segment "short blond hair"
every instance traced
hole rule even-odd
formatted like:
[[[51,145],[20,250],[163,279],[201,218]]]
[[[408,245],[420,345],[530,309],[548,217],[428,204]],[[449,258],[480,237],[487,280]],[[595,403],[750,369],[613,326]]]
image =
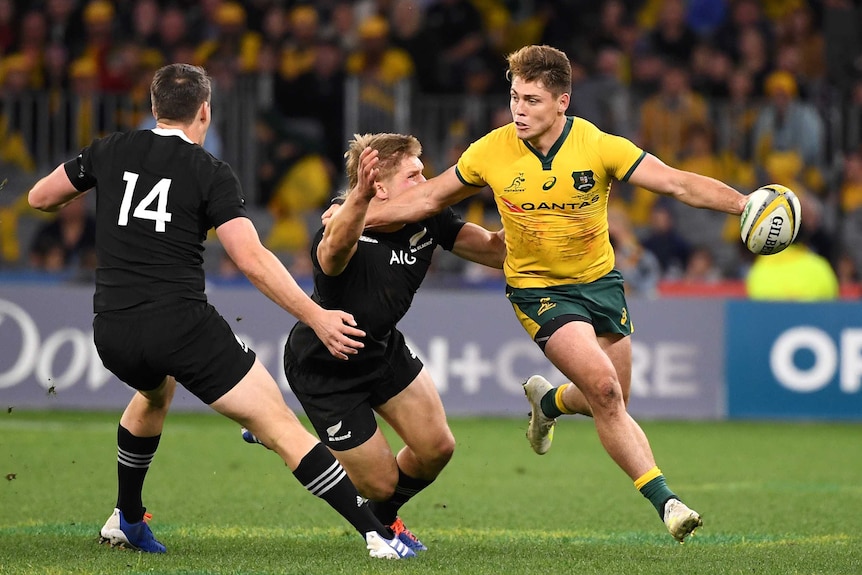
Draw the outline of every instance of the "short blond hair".
[[[538,81],[550,92],[556,97],[562,94],[571,92],[572,72],[570,60],[565,53],[558,49],[545,45],[528,45],[508,54],[507,59],[509,67],[506,74],[510,81],[516,76],[527,82]]]
[[[344,197],[358,183],[358,173],[359,159],[363,150],[368,147],[378,151],[379,180],[385,179],[393,174],[398,168],[403,158],[411,156],[419,157],[423,151],[418,139],[411,135],[388,133],[354,135],[354,139],[350,140],[347,150],[344,155],[346,159],[346,171],[348,179],[348,188],[339,197]]]

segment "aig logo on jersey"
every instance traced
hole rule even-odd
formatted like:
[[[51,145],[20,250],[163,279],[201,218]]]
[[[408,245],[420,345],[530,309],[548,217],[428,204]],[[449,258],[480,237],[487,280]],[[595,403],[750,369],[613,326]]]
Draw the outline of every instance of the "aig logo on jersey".
[[[417,260],[415,256],[401,250],[392,250],[390,259],[389,264],[391,265],[395,264],[404,265],[411,265],[416,264]]]

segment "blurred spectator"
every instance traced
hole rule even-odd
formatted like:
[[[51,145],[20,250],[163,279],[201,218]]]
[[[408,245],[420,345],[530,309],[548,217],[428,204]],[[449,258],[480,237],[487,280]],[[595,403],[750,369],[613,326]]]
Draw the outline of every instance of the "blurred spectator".
[[[273,219],[272,226],[262,241],[268,248],[281,255],[306,249],[310,240],[308,224],[312,211],[320,209],[330,197],[333,187],[333,168],[319,152],[320,141],[314,127],[295,121],[288,121],[273,110],[260,115],[257,123],[258,155],[259,159],[258,172],[259,201],[265,206]]]
[[[340,166],[343,162],[343,147],[344,131],[343,122],[345,73],[344,68],[344,56],[338,44],[333,41],[319,41],[310,52],[314,56],[312,67],[296,76],[291,81],[282,76],[275,82],[274,91],[275,106],[282,116],[290,121],[296,120],[306,123],[313,122],[318,133],[318,146],[333,166]]]
[[[708,246],[697,246],[691,252],[685,269],[681,279],[684,282],[694,284],[711,284],[719,282],[723,279],[721,269],[716,265],[714,253]]]
[[[68,133],[72,139],[68,149],[80,149],[89,144],[93,139],[104,135],[104,128],[102,102],[99,91],[99,78],[97,65],[91,58],[81,58],[70,63],[69,74],[71,94],[67,102],[68,108],[66,112],[70,124]]]
[[[70,54],[77,55],[82,47],[83,37],[83,28],[80,18],[80,13],[76,9],[78,4],[77,0],[46,0],[44,11],[47,17],[49,41],[60,44],[67,48]]]
[[[95,241],[96,227],[95,218],[88,208],[86,198],[82,197],[68,204],[57,212],[56,218],[40,227],[33,239],[30,249],[30,263],[33,268],[45,271],[59,271],[75,269],[82,270],[94,270],[96,266]]]
[[[262,15],[261,30],[261,45],[260,49],[258,71],[266,77],[274,78],[280,64],[281,51],[288,37],[288,14],[285,8],[280,4],[271,4]]]
[[[826,78],[826,42],[822,29],[816,21],[814,12],[810,4],[806,2],[799,2],[785,15],[782,38],[783,41],[796,47],[798,55],[797,73],[809,84],[818,84]]]
[[[677,230],[671,210],[664,202],[659,201],[653,206],[650,218],[650,226],[641,244],[647,250],[655,256],[659,263],[663,279],[677,279],[682,276],[688,265],[689,258],[692,250],[690,244]]]
[[[858,290],[860,286],[861,277],[855,260],[849,252],[842,252],[837,259],[835,267],[840,288],[850,288]]]
[[[754,87],[750,74],[743,69],[736,69],[730,74],[728,86],[728,99],[715,105],[713,109],[713,125],[717,128],[718,148],[724,152],[727,167],[731,174],[728,179],[744,188],[754,188],[756,181],[753,164],[753,129],[760,112],[760,105],[754,97]]]
[[[764,182],[780,182],[797,190],[800,186],[794,183],[799,181],[809,189],[820,191],[823,185],[822,167],[824,154],[824,124],[817,111],[809,104],[798,99],[797,81],[787,72],[778,70],[768,77],[765,87],[769,99],[759,115],[753,131],[755,162],[759,178]]]
[[[591,43],[597,46],[610,45],[620,45],[623,38],[634,24],[626,5],[622,0],[604,0],[601,4],[599,13],[597,30],[590,32],[592,36]],[[558,26],[566,26],[566,20],[557,22]]]
[[[436,65],[436,56],[434,51],[427,49],[432,45],[433,39],[432,33],[424,24],[424,10],[418,0],[397,0],[393,8],[392,33],[391,39],[392,45],[400,48],[407,52],[414,64],[417,71],[416,78],[417,87],[422,92],[434,92],[437,88],[437,80],[434,73]]]
[[[132,12],[132,17],[129,26],[131,33],[131,41],[142,48],[157,48],[160,42],[159,33],[160,29],[159,25],[161,13],[161,9],[157,0],[135,0]]]
[[[862,53],[862,26],[860,26],[860,15],[858,3],[851,0],[825,0],[823,4],[823,21],[822,26],[823,32],[827,79],[838,93],[840,99],[844,100],[851,89],[851,84],[860,72],[859,58]]]
[[[324,38],[338,42],[340,46],[345,53],[350,53],[358,47],[357,21],[356,13],[353,2],[349,0],[337,0],[331,8],[329,21],[325,26],[321,33]]]
[[[315,58],[315,51],[318,44],[319,26],[319,16],[317,11],[313,6],[301,5],[294,8],[289,14],[289,38],[282,52],[279,67],[279,76],[275,82],[293,82],[300,76],[311,71],[314,66]]]
[[[0,61],[0,160],[26,173],[34,172],[36,167],[33,155],[33,143],[30,139],[35,125],[37,111],[29,83],[32,66],[28,58],[22,54],[13,54]]]
[[[4,56],[11,52],[16,45],[19,31],[17,26],[16,15],[16,3],[12,0],[0,0],[0,56]]]
[[[692,124],[706,124],[708,120],[708,110],[705,100],[690,89],[687,69],[677,63],[669,63],[661,79],[661,88],[659,92],[645,101],[640,111],[640,144],[647,151],[663,159],[671,165],[677,165],[681,155],[684,135]]]
[[[843,169],[839,192],[840,206],[843,213],[848,214],[860,209],[862,209],[862,150],[857,149],[848,153],[844,156]]]
[[[568,114],[579,116],[599,126],[606,132],[632,139],[635,132],[634,122],[631,113],[632,107],[628,88],[623,82],[623,53],[617,46],[605,45],[598,48],[595,61],[595,69],[589,74],[583,77],[573,85]]]
[[[651,47],[663,58],[678,63],[687,62],[697,42],[697,37],[686,21],[686,6],[684,0],[663,0],[659,17],[654,29],[650,33],[648,37]]]
[[[746,287],[749,298],[757,300],[806,301],[825,301],[837,299],[839,294],[838,279],[830,264],[827,260],[810,249],[805,241],[799,239],[779,253],[765,256],[757,256],[746,278]]]
[[[631,99],[635,110],[639,109],[649,98],[653,98],[660,88],[662,80],[666,70],[666,64],[655,52],[648,47],[635,42],[634,46],[629,47],[631,75],[629,86]]]
[[[730,15],[716,31],[713,36],[720,50],[729,54],[737,63],[741,63],[746,57],[745,53],[747,42],[742,38],[748,31],[752,31],[761,38],[764,47],[771,45],[772,37],[770,23],[765,17],[759,0],[731,0],[730,5]]]
[[[727,16],[729,2],[726,0],[688,0],[686,7],[686,23],[699,38],[711,38],[718,28],[724,23]]]
[[[627,295],[634,295],[648,297],[655,295],[657,286],[661,276],[661,265],[656,256],[640,244],[634,232],[624,207],[618,204],[613,204],[609,206],[608,225],[608,230],[616,261],[615,266],[622,274],[625,280]]]
[[[834,222],[829,222],[828,213],[825,212],[826,208],[822,200],[816,195],[802,192],[798,194],[801,210],[804,215],[802,225],[806,242],[812,250],[832,263],[836,254],[835,234],[832,228]]]
[[[203,41],[195,51],[195,64],[206,67],[211,67],[216,60],[220,65],[227,68],[232,75],[242,75],[254,72],[258,69],[258,62],[261,45],[261,37],[257,32],[249,30],[246,23],[246,11],[240,3],[231,1],[221,3],[215,10],[211,23],[215,25],[214,36]]]
[[[178,6],[168,5],[162,10],[158,30],[158,39],[157,46],[165,57],[165,61],[191,63],[191,59],[187,59],[179,56],[178,51],[191,50],[191,42],[186,15]]]
[[[109,52],[113,51],[114,45],[113,24],[116,11],[112,3],[106,0],[90,0],[85,6],[83,11],[84,33],[84,43],[81,50],[73,54],[74,59],[80,61],[87,60],[94,63],[97,76],[97,88],[102,89],[108,82],[104,75]],[[116,86],[109,86],[116,89]]]
[[[423,74],[429,74],[434,80],[432,91],[446,93],[458,93],[463,87],[461,80],[463,76],[463,64],[473,57],[480,56],[484,48],[483,25],[480,13],[469,0],[439,0],[427,7],[425,18],[425,27],[431,41],[430,45],[439,47],[436,56],[436,66],[432,69],[422,71]]]
[[[413,62],[405,51],[389,44],[389,25],[381,16],[372,16],[359,25],[360,49],[349,55],[345,66],[348,74],[357,77],[360,81],[359,98],[361,111],[360,118],[365,122],[358,127],[360,132],[374,132],[391,130],[395,101],[394,88],[400,81],[412,79],[415,71]]]
[[[739,39],[737,65],[751,76],[755,87],[756,94],[762,95],[766,78],[772,70],[772,62],[767,37],[760,28],[750,27],[742,30]]]
[[[729,94],[729,86],[730,78],[733,72],[733,64],[728,54],[716,49],[712,42],[699,42],[695,46],[691,54],[689,66],[691,74],[691,83],[692,89],[712,102],[720,102],[726,100]]]
[[[44,87],[43,63],[48,40],[47,29],[47,23],[44,15],[41,11],[31,10],[23,14],[20,24],[20,36],[18,44],[18,51],[26,57],[30,63],[29,86],[34,89],[40,89]]]

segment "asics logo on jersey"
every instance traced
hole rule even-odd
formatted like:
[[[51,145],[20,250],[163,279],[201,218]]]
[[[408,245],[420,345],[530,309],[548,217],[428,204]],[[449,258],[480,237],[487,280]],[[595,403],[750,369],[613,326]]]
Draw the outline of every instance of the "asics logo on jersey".
[[[549,190],[555,185],[557,180],[556,176],[553,176],[545,182],[542,186],[542,189],[545,191]]]
[[[627,314],[627,308],[623,307],[620,321],[621,325],[626,325],[627,321],[628,321]]]
[[[549,310],[557,306],[557,304],[551,301],[549,297],[545,297],[540,299],[540,305],[536,315],[540,315]]]
[[[525,181],[522,171],[516,176],[514,177],[512,183],[508,187],[504,188],[503,192],[521,192],[525,191],[523,184]]]
[[[353,432],[349,431],[341,435],[337,435],[341,430],[343,423],[344,422],[340,421],[339,422],[327,428],[326,429],[327,434],[329,441],[334,442],[343,441],[350,438]]]

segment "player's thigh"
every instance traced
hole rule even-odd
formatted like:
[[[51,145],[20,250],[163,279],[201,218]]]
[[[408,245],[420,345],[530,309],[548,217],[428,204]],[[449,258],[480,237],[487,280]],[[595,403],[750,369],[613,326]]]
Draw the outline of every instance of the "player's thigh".
[[[592,406],[594,399],[611,394],[619,387],[615,368],[611,360],[601,347],[591,324],[574,320],[562,326],[551,335],[545,347],[545,355],[560,371],[582,391]]]
[[[454,438],[448,425],[441,399],[434,383],[427,369],[423,368],[413,381],[399,393],[384,403],[374,408],[413,451],[421,457],[433,458],[442,453],[449,456],[454,448]]]

